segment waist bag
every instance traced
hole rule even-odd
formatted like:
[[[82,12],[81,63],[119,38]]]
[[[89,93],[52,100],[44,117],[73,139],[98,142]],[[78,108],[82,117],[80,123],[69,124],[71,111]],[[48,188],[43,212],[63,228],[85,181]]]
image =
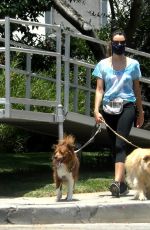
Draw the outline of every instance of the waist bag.
[[[123,104],[123,99],[119,98],[118,98],[114,99],[115,100],[109,102],[108,104],[104,105],[103,104],[103,109],[105,113],[112,114],[119,114],[123,111],[123,107],[124,103]]]

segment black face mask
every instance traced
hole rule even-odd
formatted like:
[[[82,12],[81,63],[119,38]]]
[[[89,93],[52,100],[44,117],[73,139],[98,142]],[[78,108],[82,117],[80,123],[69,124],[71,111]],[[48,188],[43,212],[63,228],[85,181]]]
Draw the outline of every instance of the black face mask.
[[[119,44],[121,43],[118,44],[112,43],[112,53],[119,55],[121,55],[125,53],[125,44]]]

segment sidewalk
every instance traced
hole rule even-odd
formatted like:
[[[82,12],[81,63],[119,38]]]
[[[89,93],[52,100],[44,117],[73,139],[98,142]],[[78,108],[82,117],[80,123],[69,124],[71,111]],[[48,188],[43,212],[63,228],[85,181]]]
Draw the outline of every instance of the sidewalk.
[[[149,223],[128,223],[130,224],[122,223],[100,223],[91,223],[93,224],[87,223],[89,224],[61,224],[43,225],[0,225],[0,230],[149,230],[150,228]]]
[[[59,202],[55,202],[55,197],[33,198],[24,197],[14,198],[0,198],[0,225],[11,224],[23,225],[42,224],[66,224],[101,223],[150,223],[150,200],[146,201],[141,201],[133,200],[134,191],[130,191],[128,195],[118,198],[112,198],[109,192],[102,192],[86,194],[74,194],[74,200],[69,202],[63,200]]]

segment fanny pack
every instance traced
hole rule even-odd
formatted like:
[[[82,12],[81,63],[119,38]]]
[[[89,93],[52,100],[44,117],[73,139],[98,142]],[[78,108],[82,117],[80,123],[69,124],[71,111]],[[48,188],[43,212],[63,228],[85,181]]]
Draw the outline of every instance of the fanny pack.
[[[119,98],[118,98],[114,99],[115,100],[109,102],[108,104],[104,105],[103,104],[103,109],[105,113],[112,114],[118,114],[122,113],[123,109],[124,102],[123,104],[123,99]]]

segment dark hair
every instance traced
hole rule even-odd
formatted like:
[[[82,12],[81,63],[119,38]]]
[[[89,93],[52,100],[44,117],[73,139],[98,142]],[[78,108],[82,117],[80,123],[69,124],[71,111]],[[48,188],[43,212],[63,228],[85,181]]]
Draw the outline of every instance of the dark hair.
[[[115,35],[123,35],[125,38],[126,41],[126,36],[124,32],[121,30],[115,30],[114,32],[113,30],[111,37],[111,41],[112,41]]]
[[[114,30],[111,35],[110,41],[108,43],[106,49],[106,57],[108,57],[112,55],[112,42],[115,35],[123,35],[126,41],[126,34],[121,30]]]
[[[121,30],[116,30],[112,32],[110,40],[108,43],[106,50],[106,57],[108,57],[112,55],[112,42],[115,35],[123,35],[125,38],[126,41],[126,36],[124,32]]]

